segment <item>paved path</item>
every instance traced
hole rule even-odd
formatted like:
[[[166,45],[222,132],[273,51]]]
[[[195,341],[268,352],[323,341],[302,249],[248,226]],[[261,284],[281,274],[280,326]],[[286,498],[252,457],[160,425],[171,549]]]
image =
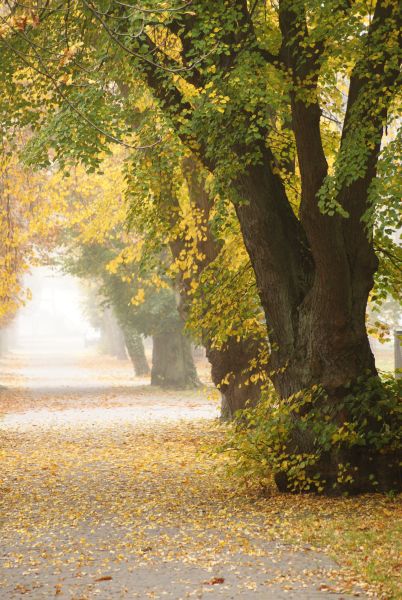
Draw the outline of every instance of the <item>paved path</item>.
[[[15,357],[0,363],[0,370],[9,389],[0,391],[0,599],[4,600],[22,598],[45,600],[55,597],[78,600],[133,598],[265,600],[287,598],[313,599],[354,597],[343,593],[338,578],[339,567],[325,555],[304,547],[294,548],[273,537],[274,523],[268,522],[250,500],[238,498],[216,474],[214,461],[206,456],[203,447],[211,436],[212,420],[217,416],[217,405],[202,392],[163,393],[131,379],[131,369],[124,363],[100,363],[95,359],[83,359],[80,366],[70,359],[50,358],[43,355],[27,364],[26,357]]]

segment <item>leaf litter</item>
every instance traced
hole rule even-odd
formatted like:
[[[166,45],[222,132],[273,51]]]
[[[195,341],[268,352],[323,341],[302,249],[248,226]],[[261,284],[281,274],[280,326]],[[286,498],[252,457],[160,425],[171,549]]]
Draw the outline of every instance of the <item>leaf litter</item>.
[[[78,600],[93,598],[288,598],[355,597],[397,598],[400,557],[400,500],[379,496],[333,499],[275,494],[265,497],[238,487],[222,470],[225,458],[217,459],[209,451],[225,434],[213,419],[215,408],[205,418],[192,418],[185,406],[205,407],[211,400],[200,399],[199,392],[164,395],[144,387],[117,390],[97,389],[89,400],[88,390],[28,390],[15,381],[15,387],[0,392],[0,406],[6,417],[0,423],[0,497],[1,543],[0,586],[11,600],[22,595],[37,599],[61,596]],[[44,419],[36,403],[39,396],[44,407],[47,395],[53,397],[55,418]],[[171,416],[157,412],[165,400],[171,408]],[[12,422],[13,410],[26,419]],[[72,404],[76,407],[73,417],[67,417]],[[139,406],[147,409],[141,419]]]

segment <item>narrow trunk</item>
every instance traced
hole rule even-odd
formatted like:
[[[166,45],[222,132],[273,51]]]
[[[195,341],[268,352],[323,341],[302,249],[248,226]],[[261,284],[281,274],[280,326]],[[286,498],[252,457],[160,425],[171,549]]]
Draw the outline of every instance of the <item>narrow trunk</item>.
[[[119,325],[114,332],[114,354],[117,359],[122,360],[127,360],[127,353],[125,341],[123,333]]]
[[[102,348],[104,352],[113,356],[121,360],[127,359],[126,347],[123,333],[119,325],[112,309],[109,307],[104,311],[101,329],[102,338],[101,339]]]
[[[159,386],[163,388],[184,389],[195,388],[200,385],[193,359],[190,342],[183,334],[180,328],[174,331],[158,334],[153,336],[152,366],[151,375],[151,385]]]
[[[133,365],[136,376],[144,376],[149,374],[150,370],[145,353],[142,336],[135,332],[128,330],[128,328],[123,328],[124,337],[127,350]]]
[[[1,329],[0,330],[0,356],[8,353],[13,350],[14,342],[16,335],[14,329],[14,323],[12,322]]]

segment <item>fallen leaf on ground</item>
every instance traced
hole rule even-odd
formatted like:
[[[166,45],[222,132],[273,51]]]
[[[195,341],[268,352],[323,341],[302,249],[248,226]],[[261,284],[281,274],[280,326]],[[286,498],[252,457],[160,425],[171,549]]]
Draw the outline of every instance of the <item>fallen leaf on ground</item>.
[[[205,581],[204,584],[206,585],[210,585],[223,584],[225,580],[223,577],[215,577],[208,581]]]

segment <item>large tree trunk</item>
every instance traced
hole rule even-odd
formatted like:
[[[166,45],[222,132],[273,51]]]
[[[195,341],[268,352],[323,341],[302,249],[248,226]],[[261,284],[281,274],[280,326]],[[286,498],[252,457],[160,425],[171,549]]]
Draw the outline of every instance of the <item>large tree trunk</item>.
[[[122,327],[127,350],[133,365],[136,376],[144,376],[150,374],[150,369],[146,358],[142,336],[126,327]]]
[[[340,217],[321,216],[318,227],[321,236],[323,232],[331,233],[331,242],[318,240],[323,245],[321,259],[313,264],[307,253],[293,251],[300,243],[301,236],[289,236],[293,241],[293,247],[287,248],[281,260],[279,256],[272,260],[272,248],[265,234],[262,200],[267,192],[266,180],[256,167],[253,173],[241,180],[241,189],[250,202],[237,207],[244,239],[254,267],[262,303],[265,311],[272,349],[268,367],[271,379],[280,398],[284,399],[318,385],[326,392],[329,418],[340,426],[346,422],[352,422],[356,417],[349,413],[343,401],[350,392],[350,387],[359,384],[363,392],[365,383],[377,377],[374,358],[370,347],[365,324],[365,311],[378,261],[368,239],[360,246],[358,258],[350,265],[342,237],[342,227],[351,227],[350,223],[344,225]],[[401,489],[402,479],[396,454],[379,453],[375,447],[355,445],[344,450],[329,450],[323,453],[320,460],[308,473],[312,477],[318,473],[324,482],[324,490],[328,493],[357,493],[376,490]],[[296,425],[288,450],[296,454],[311,452],[316,448],[315,434],[311,429],[298,427],[305,413],[293,415]],[[337,480],[340,464],[347,464],[349,471],[353,473],[353,480],[341,485]],[[287,473],[282,471],[275,477],[280,491],[287,491],[292,488]],[[379,425],[368,419],[367,430],[375,431]],[[318,408],[314,402],[304,409],[312,412]],[[310,228],[305,225],[311,239],[314,235],[314,225]]]
[[[370,444],[370,435],[376,434],[386,421],[391,422],[398,417],[380,409],[380,420],[377,419],[378,410],[376,406],[381,400],[381,382],[378,378],[364,324],[359,325],[350,314],[349,326],[333,326],[331,311],[322,314],[323,319],[320,324],[310,310],[301,316],[299,328],[300,335],[294,348],[285,371],[273,378],[274,386],[282,398],[286,398],[291,394],[317,386],[325,391],[324,397],[316,396],[311,404],[294,416],[294,427],[288,449],[294,453],[313,453],[321,445],[317,443],[317,431],[313,426],[319,424],[322,432],[327,419],[339,429],[346,425],[360,422],[366,437],[364,445],[349,443],[343,446],[331,445],[329,449],[323,451],[317,463],[305,472],[310,478],[319,475],[325,492],[329,494],[347,493],[352,494],[374,491],[401,490],[402,484],[400,456],[392,450],[379,451],[375,444]],[[293,490],[293,483],[286,472],[278,472],[275,480],[280,491]],[[339,481],[342,467],[353,478],[348,481]],[[303,422],[304,417],[310,417],[310,426],[306,428]],[[314,411],[318,414],[318,419],[311,418]],[[355,396],[352,402],[345,400]],[[371,391],[374,385],[377,391]]]
[[[152,368],[151,371],[151,385],[155,385],[163,388],[184,389],[197,388],[200,384],[193,359],[190,342],[183,334],[182,329],[178,328],[174,331],[158,334],[153,336]]]

